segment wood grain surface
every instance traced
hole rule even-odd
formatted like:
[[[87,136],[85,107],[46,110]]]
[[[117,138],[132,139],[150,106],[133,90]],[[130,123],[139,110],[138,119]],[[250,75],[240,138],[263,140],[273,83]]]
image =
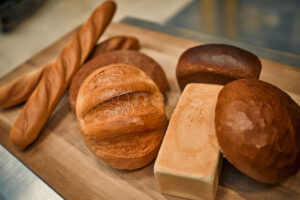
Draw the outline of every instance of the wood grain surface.
[[[153,174],[153,163],[141,169],[132,171],[124,171],[112,169],[93,156],[85,146],[79,132],[77,124],[68,104],[68,92],[67,92],[48,121],[37,141],[30,146],[26,151],[17,151],[9,141],[9,132],[23,105],[0,111],[0,142],[26,165],[64,197],[68,199],[144,199],[177,199],[173,197],[159,193]],[[119,23],[112,23],[101,39],[120,34],[135,36],[140,40],[142,47],[141,51],[154,58],[161,64],[166,73],[171,89],[168,93],[167,112],[169,117],[174,108],[180,94],[175,75],[175,69],[179,56],[185,49],[199,44],[199,43]],[[300,199],[300,173],[279,185],[272,186],[259,183],[245,176],[225,161],[222,170],[216,199],[227,199],[231,200],[238,199]],[[295,100],[300,104],[300,69],[270,61],[262,59],[263,69],[261,75],[261,79],[269,82],[290,93]],[[0,79],[0,86],[25,73],[39,68],[55,58],[63,47],[70,39],[73,32],[71,32]]]

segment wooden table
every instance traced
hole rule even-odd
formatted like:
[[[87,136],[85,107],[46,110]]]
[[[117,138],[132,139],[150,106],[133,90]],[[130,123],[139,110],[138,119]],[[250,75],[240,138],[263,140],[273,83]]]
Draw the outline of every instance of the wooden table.
[[[153,163],[139,170],[123,171],[110,168],[92,155],[83,143],[74,117],[68,104],[68,91],[61,100],[48,122],[37,141],[25,151],[19,151],[9,142],[9,131],[22,107],[20,106],[0,111],[0,142],[19,159],[59,193],[67,199],[152,199],[177,199],[174,197],[163,195],[159,192],[153,175]],[[141,51],[156,59],[165,70],[171,89],[168,93],[167,113],[169,117],[173,110],[180,94],[175,75],[175,68],[179,56],[186,49],[200,43],[120,23],[112,23],[101,40],[114,35],[132,35],[139,39],[142,47]],[[231,165],[224,161],[217,195],[217,199],[300,199],[300,173],[279,185],[271,186],[259,183],[247,177],[238,171]],[[260,78],[271,83],[290,93],[295,100],[300,104],[300,69],[261,58],[263,69]],[[73,33],[71,32],[0,79],[0,86],[27,72],[37,69],[55,58],[63,47],[70,39]]]

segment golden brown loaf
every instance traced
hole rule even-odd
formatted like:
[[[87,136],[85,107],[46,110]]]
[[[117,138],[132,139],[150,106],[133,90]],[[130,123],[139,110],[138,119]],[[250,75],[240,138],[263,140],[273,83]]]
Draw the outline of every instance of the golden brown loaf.
[[[146,165],[153,160],[156,156],[163,138],[166,126],[166,116],[164,108],[163,98],[156,84],[141,70],[132,66],[121,64],[116,64],[103,67],[96,70],[87,77],[80,88],[77,99],[76,106],[76,114],[79,127],[86,145],[96,156],[109,165],[115,168],[122,169],[134,169],[142,167]]]
[[[290,96],[278,88],[268,83],[254,79],[232,81],[224,87],[219,94],[216,109],[215,124],[217,137],[221,150],[226,158],[238,169],[250,177],[258,181],[272,184],[281,182],[297,172],[300,168],[300,107],[290,97]]]
[[[21,103],[27,100],[38,84],[45,70],[50,64],[34,72],[26,74],[9,83],[5,85],[0,88],[0,108],[7,108]]]
[[[180,86],[181,90],[189,83],[206,83],[219,84],[224,85],[231,81],[238,79],[249,78],[253,78],[258,79],[260,74],[261,68],[261,63],[257,56],[249,52],[239,48],[230,45],[220,44],[208,44],[206,45],[202,45],[191,48],[185,51],[180,57],[177,65],[176,74],[179,86]]]
[[[157,84],[163,94],[166,92],[168,88],[167,78],[161,66],[153,59],[140,52],[125,50],[120,51],[114,51],[103,54],[96,57],[85,64],[78,71],[74,77],[70,85],[69,103],[73,112],[75,113],[75,108],[76,100],[79,88],[87,76],[97,69],[104,66],[112,64],[121,63],[135,66],[141,69]]]
[[[38,85],[26,103],[10,132],[10,138],[12,143],[17,147],[21,149],[24,149],[36,139],[44,125],[67,88],[71,79],[79,67],[85,60],[92,50],[98,39],[110,22],[114,14],[117,5],[111,1],[105,1],[95,10],[87,21],[79,30],[53,63],[51,67],[46,69]]]
[[[49,64],[34,72],[28,73],[5,85],[0,88],[0,108],[7,108],[22,103],[28,99],[38,84],[46,68]],[[89,59],[90,59],[96,56],[109,51],[126,49],[137,50],[139,49],[139,42],[136,38],[132,37],[124,36],[114,36],[96,45],[91,54],[90,52]]]
[[[138,50],[140,47],[139,41],[134,37],[125,36],[119,35],[121,36],[114,36],[104,41],[97,45],[91,53],[88,59],[88,60],[93,58],[103,53],[112,51],[117,50]]]

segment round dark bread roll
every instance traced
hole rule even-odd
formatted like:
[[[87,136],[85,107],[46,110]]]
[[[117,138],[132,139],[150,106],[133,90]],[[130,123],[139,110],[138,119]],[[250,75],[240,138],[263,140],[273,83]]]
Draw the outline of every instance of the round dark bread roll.
[[[69,96],[69,102],[73,113],[76,113],[75,110],[76,99],[78,94],[79,89],[81,85],[87,76],[97,69],[104,66],[114,64],[120,63],[128,65],[132,65],[137,67],[145,72],[157,85],[162,93],[166,93],[169,87],[166,76],[162,68],[155,60],[144,54],[136,51],[130,50],[119,50],[117,51],[113,51],[101,54],[92,59],[81,67],[75,75],[70,85]]]
[[[289,95],[275,86],[259,80],[251,79],[237,80],[225,85],[219,94],[216,109],[215,122],[217,138],[223,155],[239,170],[255,180],[265,183],[272,184],[280,183],[296,173],[300,168],[300,107]]]
[[[249,78],[253,78],[258,79],[260,74],[261,68],[261,63],[257,56],[247,51],[230,45],[220,44],[207,44],[194,47],[187,50],[180,56],[177,66],[176,71],[177,81],[182,91],[188,83],[206,83],[219,84],[224,85],[234,80],[238,79]]]

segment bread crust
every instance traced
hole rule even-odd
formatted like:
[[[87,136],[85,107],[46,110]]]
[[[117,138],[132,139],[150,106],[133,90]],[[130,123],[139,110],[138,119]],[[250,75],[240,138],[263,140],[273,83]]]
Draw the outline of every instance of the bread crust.
[[[140,44],[138,40],[134,37],[119,35],[120,36],[115,36],[111,37],[97,45],[91,53],[88,59],[86,60],[89,60],[101,54],[112,51],[117,50],[139,50],[140,48]]]
[[[234,80],[238,79],[249,78],[253,78],[258,79],[260,74],[261,68],[261,63],[257,56],[249,52],[239,48],[230,45],[220,44],[207,44],[194,47],[187,50],[180,56],[177,66],[176,70],[176,74],[179,85],[182,91],[186,85],[193,82],[198,83],[206,83],[219,84],[224,85]]]
[[[77,32],[72,39],[62,51],[53,63],[44,73],[39,83],[24,106],[20,114],[10,132],[10,139],[13,144],[20,149],[24,149],[35,140],[62,96],[67,88],[71,80],[75,73],[91,52],[99,38],[102,34],[110,22],[114,14],[117,5],[111,1],[105,1],[95,10],[86,22]]]
[[[19,77],[15,80],[7,84],[0,87],[0,108],[8,108],[24,102],[28,99],[38,84],[43,74],[43,73],[50,64],[49,64],[33,72],[28,73]],[[139,42],[136,38],[132,37],[125,36],[119,35],[121,36],[114,36],[96,45],[94,49],[87,60],[91,59],[96,56],[106,52],[118,49],[127,49],[138,50],[140,47]]]
[[[217,138],[223,155],[238,169],[250,177],[258,181],[271,184],[280,183],[296,173],[300,168],[300,108],[295,101],[292,100],[290,96],[278,88],[268,83],[253,79],[234,81],[224,86],[219,95],[216,108],[216,113],[215,122]]]
[[[34,72],[28,73],[5,85],[0,88],[0,108],[8,108],[16,105],[22,103],[28,99],[38,84],[47,67],[48,67],[52,64],[49,64]]]
[[[155,158],[163,138],[166,126],[166,116],[164,106],[163,98],[156,84],[141,70],[133,66],[121,64],[113,64],[98,69],[90,74],[84,81],[79,90],[76,105],[76,115],[79,128],[86,145],[95,155],[107,164],[115,168],[122,169],[135,169],[145,166]]]
[[[165,93],[169,88],[166,76],[161,66],[153,59],[142,53],[131,50],[119,50],[105,53],[94,58],[82,66],[76,74],[73,79],[70,85],[69,102],[71,108],[74,114],[75,112],[75,107],[77,95],[80,87],[86,77],[94,71],[99,68],[107,65],[121,63],[135,66],[139,68],[145,72],[158,86],[162,93]]]

